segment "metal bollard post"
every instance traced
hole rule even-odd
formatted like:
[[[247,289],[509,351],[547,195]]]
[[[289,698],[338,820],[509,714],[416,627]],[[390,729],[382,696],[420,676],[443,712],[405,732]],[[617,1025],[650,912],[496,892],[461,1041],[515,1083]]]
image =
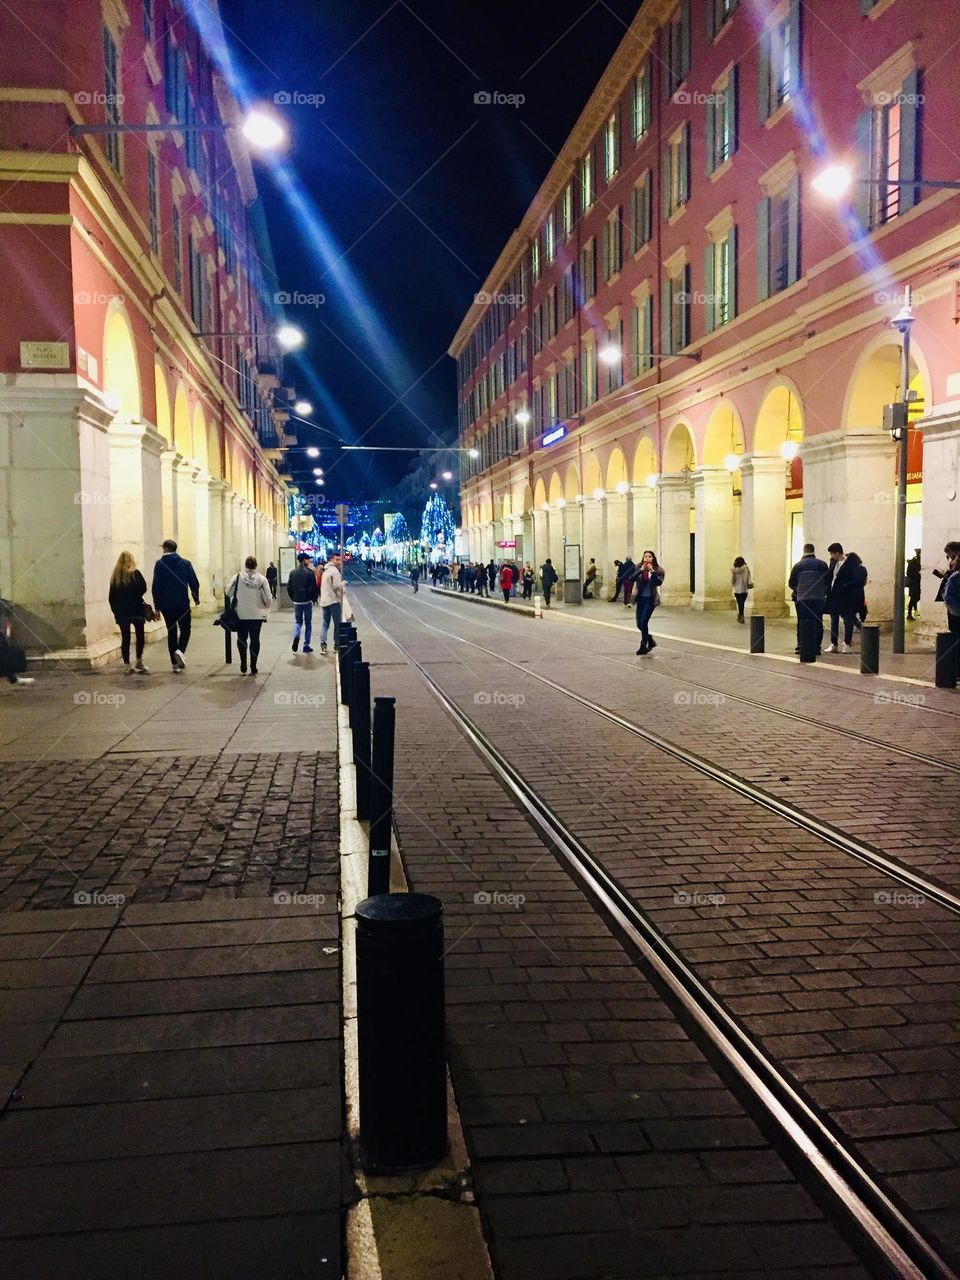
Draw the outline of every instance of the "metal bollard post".
[[[338,660],[338,666],[340,685],[340,703],[345,704],[347,700],[347,652],[350,641],[342,634],[340,640],[337,646]]]
[[[880,629],[878,625],[864,624],[861,631],[860,670],[861,674],[870,675],[879,674],[880,660]]]
[[[376,697],[374,705],[372,751],[369,808],[370,820],[368,866],[368,893],[371,897],[378,894],[388,894],[390,890],[390,861],[392,828],[395,720],[395,699],[391,697]]]
[[[368,1172],[386,1173],[428,1167],[442,1159],[447,1149],[443,940],[443,904],[434,896],[411,893],[370,897],[357,905],[357,1018],[358,1032],[361,1166]]]
[[[799,657],[800,663],[811,663],[816,662],[817,656],[816,633],[816,624],[814,618],[801,616],[798,621],[798,637]]]
[[[956,688],[958,681],[958,665],[960,665],[960,637],[952,633],[938,633],[936,637],[935,664],[935,687],[940,688]]]
[[[753,654],[763,654],[765,651],[765,617],[762,615],[751,615],[749,622],[750,624],[750,652]]]
[[[354,685],[357,666],[362,660],[362,646],[359,640],[354,640],[350,645],[347,657],[348,664],[347,685],[347,701],[349,716],[349,721],[352,727],[354,720]]]
[[[356,810],[358,819],[365,820],[369,818],[371,745],[370,740],[370,671],[368,662],[359,661],[355,664],[353,674],[353,704],[351,720],[353,739],[353,758],[356,782]]]

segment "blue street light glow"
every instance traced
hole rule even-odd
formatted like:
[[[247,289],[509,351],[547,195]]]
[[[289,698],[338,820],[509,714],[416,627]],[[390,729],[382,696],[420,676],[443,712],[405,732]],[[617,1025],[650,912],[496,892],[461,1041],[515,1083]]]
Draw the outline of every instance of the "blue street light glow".
[[[563,438],[567,433],[567,426],[561,425],[554,428],[543,436],[541,440],[541,447],[546,447]]]

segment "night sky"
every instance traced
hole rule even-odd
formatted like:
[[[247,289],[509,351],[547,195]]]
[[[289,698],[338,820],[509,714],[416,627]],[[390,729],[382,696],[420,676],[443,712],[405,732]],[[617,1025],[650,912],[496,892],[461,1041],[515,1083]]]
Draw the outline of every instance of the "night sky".
[[[292,102],[277,107],[291,123],[291,144],[280,166],[257,164],[282,290],[324,296],[324,303],[286,309],[307,332],[309,351],[289,363],[298,391],[314,403],[315,419],[351,443],[416,446],[449,444],[456,439],[456,377],[447,348],[470,302],[523,214],[637,10],[637,0],[609,0],[591,5],[558,0],[548,6],[529,0],[395,0],[288,1],[276,7],[259,0],[221,0],[221,12],[240,78],[253,98],[272,102],[276,93],[291,95]],[[430,475],[403,479],[419,462],[415,454],[345,454],[334,448],[323,453],[328,498],[401,499],[405,510],[419,511]],[[522,106],[474,104],[474,94],[483,90],[526,96]],[[331,444],[332,438],[299,425],[300,443]],[[291,455],[295,475],[310,475],[303,455]],[[296,94],[325,96],[320,106],[295,101]]]

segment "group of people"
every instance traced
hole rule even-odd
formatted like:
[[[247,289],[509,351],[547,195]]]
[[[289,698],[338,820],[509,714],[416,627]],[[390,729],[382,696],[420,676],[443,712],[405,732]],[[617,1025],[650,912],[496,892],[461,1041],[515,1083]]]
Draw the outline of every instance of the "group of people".
[[[498,590],[502,593],[504,602],[508,603],[519,587],[525,600],[531,597],[535,579],[532,567],[528,564],[521,570],[514,562],[504,562],[498,565],[491,559],[486,565],[481,562],[438,562],[431,565],[430,574],[433,586],[441,585],[465,593],[476,594],[486,597]],[[417,590],[419,566],[415,566],[411,571],[411,578]]]
[[[185,655],[190,641],[192,628],[191,605],[200,606],[200,584],[192,563],[178,553],[176,540],[165,539],[161,556],[155,563],[149,592],[154,604],[147,602],[148,586],[130,551],[121,552],[111,576],[108,600],[121,635],[121,656],[127,673],[150,674],[143,660],[146,622],[162,618],[166,628],[168,650],[173,674],[180,674],[186,667]],[[286,591],[294,607],[293,653],[298,652],[302,636],[304,654],[311,654],[313,605],[319,602],[322,613],[320,653],[327,654],[329,628],[333,624],[333,643],[337,642],[345,597],[340,555],[333,555],[325,564],[302,552],[288,578]],[[263,623],[268,619],[277,591],[278,573],[272,561],[264,574],[259,572],[257,558],[248,555],[241,570],[229,581],[224,593],[224,611],[219,621],[236,634],[241,674],[257,675]],[[131,642],[134,660],[131,664]]]

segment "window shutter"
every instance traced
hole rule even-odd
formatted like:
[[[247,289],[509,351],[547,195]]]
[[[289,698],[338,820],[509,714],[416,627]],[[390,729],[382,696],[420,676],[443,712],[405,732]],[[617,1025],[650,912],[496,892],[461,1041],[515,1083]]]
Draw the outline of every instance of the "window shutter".
[[[706,141],[707,173],[708,177],[712,174],[717,166],[717,154],[718,150],[717,141],[717,105],[712,99],[712,95],[708,95],[705,114],[706,126]],[[721,119],[723,110],[721,106]]]
[[[683,128],[679,152],[679,161],[680,167],[678,193],[680,205],[686,204],[689,197],[690,183],[690,125],[688,121]]]
[[[651,369],[653,364],[652,350],[653,334],[653,296],[649,294],[644,303],[644,313],[642,343],[635,348],[639,351],[645,351],[649,354],[641,358],[641,368],[645,371]]]
[[[675,86],[673,82],[673,71],[674,65],[671,55],[671,27],[669,22],[661,28],[661,44],[660,60],[663,71],[662,77],[663,95],[663,101],[669,101]]]
[[[868,16],[875,4],[877,0],[861,0],[861,12],[862,16]]]
[[[919,175],[919,89],[920,79],[918,70],[913,69],[903,82],[900,112],[900,177],[906,181],[915,180]],[[915,186],[901,186],[900,191],[900,209],[905,211],[915,206],[919,199],[920,189]]]
[[[652,172],[648,172],[642,193],[643,233],[643,244],[648,243],[652,237],[653,188],[653,177]]]
[[[724,282],[727,301],[727,313],[730,320],[734,319],[738,313],[737,300],[738,271],[737,264],[738,237],[736,225],[730,229],[728,240],[729,244],[726,267],[726,278]]]
[[[796,282],[800,276],[800,177],[796,173],[791,180],[788,190],[787,226],[788,236],[788,249],[787,282],[788,286]]]
[[[731,130],[730,151],[731,156],[735,153],[739,144],[739,72],[738,65],[734,64],[731,69],[729,77],[728,86],[726,91],[731,97],[729,116]]]
[[[679,59],[679,80],[684,80],[689,73],[691,62],[691,35],[690,12],[690,0],[680,0],[680,17],[679,38],[680,42]]]
[[[712,241],[707,244],[705,251],[705,287],[704,291],[705,303],[705,334],[714,332],[717,307],[714,294],[715,288],[715,269],[716,247]]]
[[[765,122],[771,114],[771,45],[772,39],[771,32],[768,30],[761,33],[759,44],[759,113],[761,123]]]
[[[712,41],[716,35],[717,25],[716,0],[707,0],[706,10],[707,28],[707,37],[708,41]]]
[[[638,251],[642,243],[642,190],[641,186],[634,186],[632,194],[632,207],[631,211],[632,231],[631,247],[634,254]]]
[[[870,109],[861,114],[857,121],[856,128],[857,169],[856,177],[868,179],[871,175],[873,120],[873,114]],[[872,189],[868,182],[860,182],[856,184],[855,207],[856,216],[865,235],[870,229],[871,193]]]
[[[769,198],[760,199],[757,210],[757,291],[758,301],[765,301],[770,295],[769,266],[769,240],[770,206]]]
[[[671,308],[672,298],[672,282],[669,277],[665,277],[662,283],[661,294],[661,354],[672,354]]]
[[[685,348],[690,342],[690,316],[691,312],[690,295],[691,271],[688,263],[683,269],[681,276],[684,299],[681,307],[680,318],[680,349]]]
[[[795,96],[801,84],[801,0],[790,0],[790,6],[787,20],[789,29],[790,43],[790,61],[788,69],[788,81],[790,88],[791,96]]]
[[[649,54],[644,64],[644,73],[642,87],[642,101],[643,119],[648,130],[652,119],[652,59]]]
[[[672,179],[672,150],[668,145],[663,151],[662,172],[662,200],[663,218],[668,221],[673,211],[671,205]]]

